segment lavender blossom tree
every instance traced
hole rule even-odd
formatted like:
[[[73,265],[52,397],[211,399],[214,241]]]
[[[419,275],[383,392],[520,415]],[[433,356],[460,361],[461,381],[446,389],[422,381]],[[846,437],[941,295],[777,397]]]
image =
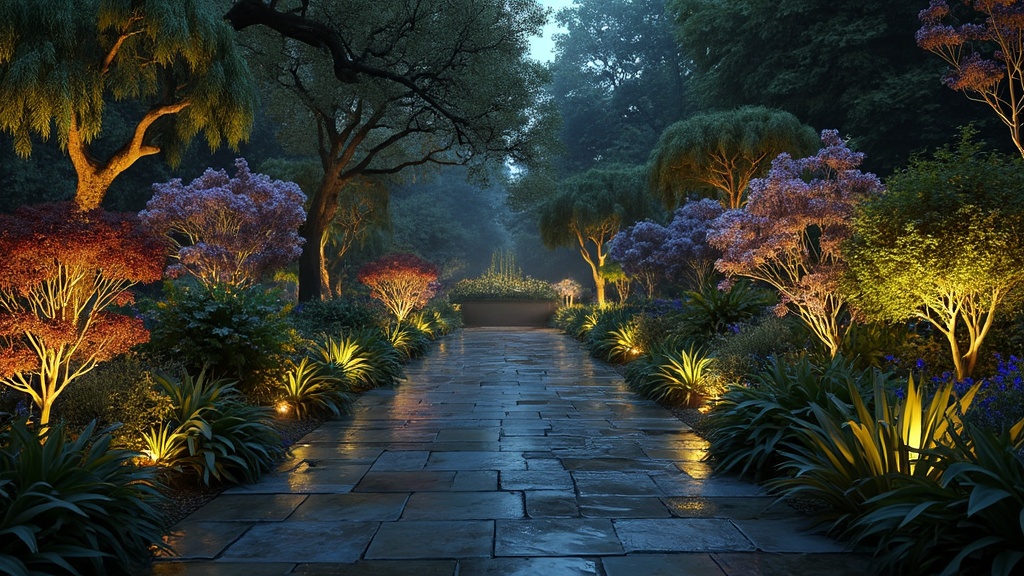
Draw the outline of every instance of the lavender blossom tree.
[[[627,228],[615,236],[609,246],[609,257],[619,263],[625,273],[642,284],[649,298],[653,298],[658,281],[667,280],[681,282],[692,281],[699,286],[704,282],[707,272],[720,252],[707,244],[706,236],[712,222],[725,211],[717,201],[706,199],[691,200],[675,211],[672,222],[666,227],[650,220],[646,220]]]
[[[918,46],[941,57],[950,67],[942,81],[950,88],[962,92],[970,99],[988,105],[1009,129],[1012,141],[1023,157],[1022,126],[1024,122],[1024,2],[1017,0],[966,0],[962,3],[969,6],[977,20],[955,26],[947,23],[953,19],[950,7],[945,0],[931,0],[929,7],[918,13],[922,26],[915,35]]]
[[[729,277],[740,276],[762,281],[774,287],[783,298],[775,311],[781,315],[793,310],[834,357],[838,351],[846,329],[844,325],[846,301],[839,289],[839,282],[846,268],[841,249],[842,245],[852,234],[852,220],[855,203],[882,191],[882,185],[875,175],[857,170],[864,156],[849,149],[835,130],[824,130],[821,135],[824,147],[814,156],[797,160],[783,153],[774,160],[768,177],[751,181],[750,199],[745,209],[728,211],[717,219],[708,234],[709,243],[723,252],[715,267]]]
[[[145,225],[166,240],[171,257],[178,262],[167,268],[166,275],[174,277],[189,273],[208,286],[220,283],[236,287],[246,287],[257,281],[263,274],[283,266],[299,257],[303,240],[297,232],[306,215],[303,206],[306,198],[296,183],[271,180],[268,176],[252,173],[243,158],[235,161],[237,171],[234,178],[229,178],[225,171],[210,169],[186,186],[178,179],[154,186],[154,196],[139,215]]]

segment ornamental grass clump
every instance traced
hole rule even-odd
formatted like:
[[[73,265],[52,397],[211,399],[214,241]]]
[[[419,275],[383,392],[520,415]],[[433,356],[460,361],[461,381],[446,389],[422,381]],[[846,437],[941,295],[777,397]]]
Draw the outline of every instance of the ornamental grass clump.
[[[707,351],[692,344],[688,348],[683,348],[680,341],[670,338],[667,342],[654,347],[649,354],[630,365],[626,375],[626,381],[629,386],[643,396],[665,404],[686,407],[696,407],[719,394],[720,390],[710,369],[715,359]]]
[[[498,252],[493,254],[490,268],[477,278],[459,280],[449,293],[449,297],[452,302],[463,302],[473,300],[537,300],[552,301],[560,299],[560,295],[549,283],[523,275],[522,269],[516,265],[514,255],[510,252]]]
[[[377,328],[372,328],[349,331],[336,338],[331,336],[322,342],[314,345],[313,352],[315,361],[324,367],[327,373],[345,381],[349,389],[357,392],[394,384],[403,374],[401,363],[402,355]]]
[[[328,374],[317,364],[305,357],[297,364],[291,362],[285,377],[278,386],[278,400],[275,408],[281,414],[291,416],[301,420],[326,415],[338,416],[347,412],[355,396],[348,391],[346,382]]]

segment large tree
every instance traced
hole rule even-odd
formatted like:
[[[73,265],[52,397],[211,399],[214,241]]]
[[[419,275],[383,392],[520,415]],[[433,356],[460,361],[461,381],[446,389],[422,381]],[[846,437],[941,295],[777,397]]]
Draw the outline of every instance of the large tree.
[[[862,205],[855,222],[855,235],[847,250],[855,301],[866,314],[883,320],[918,320],[930,325],[947,340],[958,380],[973,374],[983,344],[1000,307],[1010,292],[1024,281],[1024,184],[1021,180],[1021,160],[983,152],[967,132],[956,147],[943,147],[931,158],[916,158],[908,169],[887,179],[887,192]]]
[[[32,134],[47,139],[54,135],[72,160],[77,176],[75,202],[83,211],[99,207],[112,181],[141,157],[164,152],[172,162],[177,161],[192,138],[201,132],[212,149],[225,141],[233,147],[246,137],[253,119],[254,97],[249,71],[215,2],[146,0],[0,0],[0,130],[13,135],[15,151],[24,158],[32,153]],[[104,125],[106,107],[113,101],[131,100],[139,103],[139,115],[119,130],[120,145],[109,155],[98,157],[94,141],[117,130]]]
[[[296,148],[312,144],[321,162],[323,177],[312,196],[302,233],[306,240],[300,261],[299,300],[323,298],[327,282],[324,263],[325,239],[339,206],[339,194],[357,178],[394,174],[413,167],[434,164],[480,164],[490,160],[530,162],[538,155],[540,139],[534,136],[549,128],[542,90],[546,75],[540,65],[527,58],[528,40],[545,22],[545,13],[534,0],[403,0],[381,4],[360,0],[332,2],[238,2],[228,15],[237,29],[263,23],[285,36],[257,32],[245,39],[266,82],[278,93],[271,98],[282,122],[281,137]],[[330,58],[318,49],[327,48]]]
[[[799,156],[815,150],[818,138],[814,131],[788,112],[760,107],[747,106],[734,110],[702,113],[671,125],[663,133],[651,156],[651,176],[653,186],[667,206],[679,206],[693,191],[712,190],[725,209],[737,209],[745,205],[747,188],[752,178],[763,176],[773,159],[784,152]]]
[[[563,118],[561,137],[566,146],[561,166],[569,173],[578,173],[603,162],[642,163],[663,129],[692,109],[688,96],[687,66],[673,37],[673,25],[665,10],[665,0],[576,0],[572,5],[559,11],[556,18],[566,32],[556,36],[556,58],[552,64],[553,80],[551,91]]]
[[[838,290],[847,266],[843,256],[843,243],[851,236],[854,206],[867,197],[881,191],[881,183],[874,174],[858,171],[865,155],[852,152],[833,129],[821,132],[823,146],[815,156],[798,159],[783,154],[776,158],[767,177],[752,181],[750,199],[744,209],[727,211],[717,219],[707,234],[708,243],[723,252],[715,267],[729,277],[740,276],[763,282],[777,289],[782,299],[776,311],[781,315],[793,310],[834,357],[838,353],[846,330],[846,296]]]
[[[954,128],[986,117],[950,91],[940,89],[936,78],[941,74],[942,63],[915,47],[912,39],[919,26],[917,16],[921,3],[880,0],[837,2],[830,0],[670,0],[670,9],[677,20],[681,47],[692,59],[695,92],[704,109],[726,109],[748,104],[784,109],[815,128],[836,127],[858,149],[868,154],[869,168],[882,173],[902,164],[913,152],[942,145]]]
[[[608,255],[607,244],[618,232],[622,225],[628,225],[652,213],[654,209],[652,199],[645,182],[645,171],[643,167],[616,166],[608,169],[592,169],[564,182],[562,191],[540,209],[540,230],[543,242],[549,248],[574,245],[591,270],[599,306],[605,306],[606,279],[601,273],[601,268],[606,265]]]

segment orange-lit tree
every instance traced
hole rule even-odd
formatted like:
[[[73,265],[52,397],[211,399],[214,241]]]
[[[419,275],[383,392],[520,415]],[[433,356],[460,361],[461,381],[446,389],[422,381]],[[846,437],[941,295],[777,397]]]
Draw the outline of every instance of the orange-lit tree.
[[[359,271],[358,280],[372,289],[371,296],[381,301],[400,323],[414,310],[425,305],[434,294],[432,283],[437,280],[438,272],[435,266],[412,254],[390,254],[366,265]]]
[[[152,238],[141,232],[133,216],[100,211],[80,212],[70,202],[23,207],[12,215],[0,215],[0,302],[0,382],[31,397],[41,411],[40,423],[45,426],[49,421],[53,403],[72,381],[91,370],[96,364],[149,339],[140,319],[109,311],[110,306],[130,304],[133,296],[127,289],[136,283],[160,280],[164,260],[161,246]]]

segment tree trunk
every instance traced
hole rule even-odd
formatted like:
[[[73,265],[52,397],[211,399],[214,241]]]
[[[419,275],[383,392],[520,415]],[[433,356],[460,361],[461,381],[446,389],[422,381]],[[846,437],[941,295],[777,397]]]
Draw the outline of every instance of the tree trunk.
[[[328,170],[311,201],[305,224],[301,227],[300,232],[305,240],[299,260],[298,283],[298,302],[324,299],[329,296],[329,282],[323,248],[329,227],[334,217],[338,203],[337,192],[344,183],[329,176],[332,172]]]

